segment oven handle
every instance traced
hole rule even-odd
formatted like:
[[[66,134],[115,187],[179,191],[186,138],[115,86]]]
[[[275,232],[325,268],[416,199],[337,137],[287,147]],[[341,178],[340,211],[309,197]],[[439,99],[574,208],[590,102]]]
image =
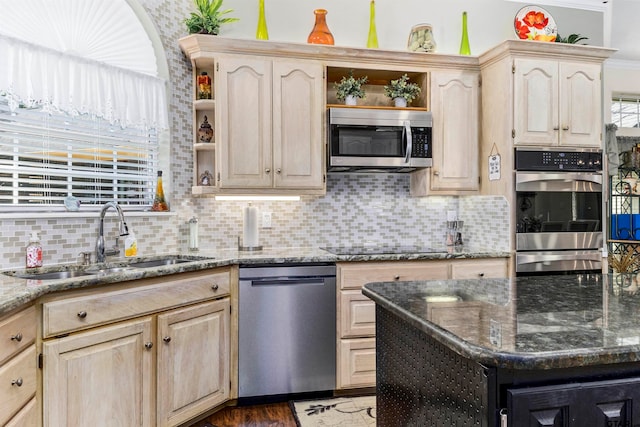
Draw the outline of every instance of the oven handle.
[[[516,191],[521,190],[517,187],[520,185],[525,185],[527,189],[521,189],[527,191],[548,191],[546,184],[552,184],[556,187],[561,186],[567,189],[563,191],[571,191],[577,182],[583,182],[590,186],[593,192],[601,192],[603,179],[601,173],[574,173],[570,172],[556,173],[550,173],[546,172],[538,173],[530,173],[516,172]],[[566,187],[561,185],[566,183]]]
[[[548,254],[529,254],[517,253],[517,262],[519,265],[526,264],[530,264],[557,261],[573,261],[577,260],[594,261],[600,261],[602,257],[600,251],[591,251],[587,252],[571,252],[559,254],[560,253]]]
[[[402,140],[406,140],[406,144],[405,163],[409,163],[411,158],[412,148],[412,138],[411,125],[410,121],[407,120],[403,122],[404,129],[403,127]]]

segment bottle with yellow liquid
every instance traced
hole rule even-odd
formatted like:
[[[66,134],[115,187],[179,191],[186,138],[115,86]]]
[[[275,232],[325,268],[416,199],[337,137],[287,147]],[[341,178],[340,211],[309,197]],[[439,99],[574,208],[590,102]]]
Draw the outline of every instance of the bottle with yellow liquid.
[[[162,171],[158,170],[156,190],[154,200],[151,211],[170,211],[164,195],[162,180]]]

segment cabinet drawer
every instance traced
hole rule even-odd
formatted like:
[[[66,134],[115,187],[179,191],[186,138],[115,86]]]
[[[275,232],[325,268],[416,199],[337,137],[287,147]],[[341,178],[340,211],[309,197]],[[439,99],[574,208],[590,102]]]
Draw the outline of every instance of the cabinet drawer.
[[[211,274],[187,274],[176,276],[171,280],[161,278],[145,285],[138,285],[134,282],[129,282],[130,288],[121,286],[109,292],[103,288],[76,296],[61,297],[43,304],[43,337],[49,337],[151,313],[210,299],[229,294],[230,282],[229,271]]]
[[[19,352],[34,342],[36,333],[36,314],[35,307],[31,306],[0,321],[0,364]]]
[[[365,296],[358,290],[339,291],[340,298],[339,303],[339,312],[341,316],[340,323],[340,334],[341,338],[356,337],[372,337],[375,333],[375,303]]]
[[[3,427],[33,427],[38,425],[38,407],[36,398],[34,397]]]
[[[0,402],[2,402],[2,410],[0,410],[0,425],[3,425],[15,414],[35,395],[36,389],[36,375],[37,371],[35,346],[32,346],[16,356],[0,368]]]
[[[367,262],[361,263],[339,264],[337,268],[338,281],[341,289],[360,289],[364,284],[372,282],[404,281],[438,279],[448,279],[448,261],[404,262],[397,262],[376,263]]]
[[[368,387],[375,386],[376,378],[376,369],[375,338],[365,338],[361,339],[348,339],[339,341],[339,353],[337,383],[337,389],[351,388]]]
[[[504,278],[508,277],[508,261],[504,258],[497,259],[493,259],[461,260],[452,262],[451,271],[451,278],[456,279],[494,278]]]

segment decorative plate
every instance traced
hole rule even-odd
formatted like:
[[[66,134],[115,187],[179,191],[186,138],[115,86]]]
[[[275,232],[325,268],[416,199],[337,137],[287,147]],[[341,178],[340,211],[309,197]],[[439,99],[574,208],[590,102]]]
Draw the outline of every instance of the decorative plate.
[[[543,8],[536,6],[525,6],[518,11],[514,20],[514,27],[516,35],[521,39],[554,42],[557,35],[557,26],[552,16]]]

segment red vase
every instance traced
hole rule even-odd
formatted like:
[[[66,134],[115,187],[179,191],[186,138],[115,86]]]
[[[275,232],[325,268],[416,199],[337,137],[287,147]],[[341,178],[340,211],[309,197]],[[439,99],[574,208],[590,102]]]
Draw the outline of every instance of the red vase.
[[[311,44],[319,44],[334,45],[334,39],[326,23],[326,17],[327,11],[324,9],[314,9],[315,19],[315,23],[313,28],[311,32],[308,37],[307,42]]]

